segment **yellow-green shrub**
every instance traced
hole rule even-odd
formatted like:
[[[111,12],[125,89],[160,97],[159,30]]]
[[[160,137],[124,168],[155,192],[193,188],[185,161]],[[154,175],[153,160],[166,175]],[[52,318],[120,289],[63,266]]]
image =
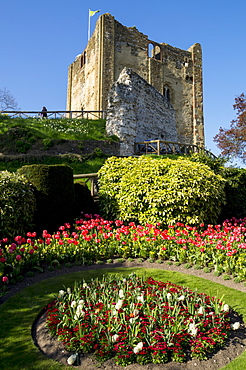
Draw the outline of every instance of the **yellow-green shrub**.
[[[222,204],[224,203],[224,181],[220,175],[216,175],[208,166],[182,159],[174,160],[168,159],[155,159],[148,156],[143,156],[138,158],[134,157],[122,158],[110,157],[99,171],[100,201],[101,212],[105,217],[114,219],[118,218],[125,221],[136,221],[142,224],[146,222],[151,223],[161,222],[163,224],[173,224],[180,222],[191,225],[195,225],[202,222],[207,223],[215,223],[220,212]]]

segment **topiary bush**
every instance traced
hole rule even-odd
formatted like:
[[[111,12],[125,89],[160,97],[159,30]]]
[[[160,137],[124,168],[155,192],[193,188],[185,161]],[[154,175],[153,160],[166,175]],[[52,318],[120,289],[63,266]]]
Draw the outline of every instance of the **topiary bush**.
[[[26,232],[32,230],[34,226],[34,214],[36,205],[36,201],[33,188],[24,177],[19,174],[6,171],[2,171],[0,174],[0,238],[6,237],[11,238],[17,235],[25,235]]]
[[[45,229],[51,232],[55,231],[60,226],[67,222],[72,222],[74,213],[75,203],[75,196],[73,182],[73,170],[69,166],[61,164],[62,165],[51,165],[36,164],[32,165],[27,165],[20,168],[17,172],[25,176],[28,181],[34,186],[37,203],[37,211],[35,217],[36,228],[38,232],[40,232]]]
[[[182,159],[174,160],[168,159],[155,159],[148,156],[121,158],[112,157],[108,159],[99,171],[99,184],[100,206],[101,212],[105,217],[113,219],[118,218],[125,221],[134,221],[142,224],[147,222],[152,223],[160,222],[164,225],[170,225],[180,222],[191,225],[196,225],[200,223],[216,223],[221,207],[224,202],[224,187],[225,181],[220,175],[216,175],[208,166]]]

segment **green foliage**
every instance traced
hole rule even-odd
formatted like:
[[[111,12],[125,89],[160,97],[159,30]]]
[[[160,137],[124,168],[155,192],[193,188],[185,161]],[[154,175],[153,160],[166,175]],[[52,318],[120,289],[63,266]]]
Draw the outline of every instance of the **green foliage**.
[[[33,226],[35,208],[36,204],[34,190],[24,177],[18,174],[13,174],[6,171],[0,172],[0,237],[12,237],[18,235],[25,235],[25,232],[30,231]]]
[[[45,229],[52,231],[66,222],[71,222],[73,217],[75,203],[75,198],[73,182],[73,171],[69,166],[63,165],[27,165],[19,169],[18,173],[24,175],[29,182],[34,186],[37,200],[37,210],[35,220],[38,232],[39,232]]]
[[[2,152],[9,152],[26,153],[38,139],[38,136],[35,137],[35,135],[32,130],[30,130],[26,127],[20,125],[20,126],[13,124],[8,127],[5,127],[5,125],[1,126],[1,118],[0,120],[0,142]]]
[[[190,160],[192,160],[191,161],[205,164],[210,167],[210,169],[216,173],[217,174],[222,174],[223,170],[224,170],[224,166],[227,161],[226,159],[220,157],[214,158],[211,156],[210,156],[205,152],[202,152],[198,153],[192,153],[191,155],[183,157]]]
[[[225,189],[226,197],[226,203],[223,207],[220,217],[221,221],[234,217],[238,219],[245,217],[246,213],[246,173],[245,169],[229,168],[224,168],[223,175],[222,175],[226,181]]]
[[[182,159],[175,160],[167,159],[155,159],[147,156],[137,158],[133,157],[123,158],[112,157],[107,160],[104,165],[99,171],[100,199],[100,205],[102,213],[108,218],[114,219],[118,218],[125,221],[136,221],[142,224],[160,222],[165,225],[170,225],[180,222],[191,225],[196,225],[200,223],[216,223],[217,218],[224,200],[224,181],[220,175],[216,175],[207,166],[200,163],[192,163],[191,161]]]

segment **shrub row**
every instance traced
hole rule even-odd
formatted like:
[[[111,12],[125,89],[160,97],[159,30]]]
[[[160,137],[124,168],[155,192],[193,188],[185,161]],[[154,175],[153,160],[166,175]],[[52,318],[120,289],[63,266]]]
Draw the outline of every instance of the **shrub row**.
[[[6,171],[0,172],[0,238],[12,238],[17,235],[24,235],[28,231],[34,230],[39,234],[45,229],[52,232],[65,222],[72,222],[74,218],[79,216],[81,212],[96,211],[90,192],[86,185],[82,182],[73,184],[73,171],[68,165],[34,165],[24,166],[15,173],[10,173]]]

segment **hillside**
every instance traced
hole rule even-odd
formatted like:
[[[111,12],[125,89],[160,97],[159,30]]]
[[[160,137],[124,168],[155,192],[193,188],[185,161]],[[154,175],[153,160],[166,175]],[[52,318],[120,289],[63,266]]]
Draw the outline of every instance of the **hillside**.
[[[7,170],[11,172],[15,171],[20,167],[26,164],[40,163],[51,164],[65,163],[72,167],[75,174],[97,172],[108,156],[117,155],[119,152],[119,144],[116,137],[107,137],[105,127],[105,120],[95,120],[69,119],[11,118],[6,115],[0,115],[0,171]]]
[[[40,154],[55,155],[71,153],[81,155],[91,153],[98,147],[107,155],[117,154],[117,138],[107,136],[105,128],[105,120],[66,119],[15,118],[11,118],[5,115],[0,115],[0,151],[1,155],[17,155],[21,154],[36,155]]]

